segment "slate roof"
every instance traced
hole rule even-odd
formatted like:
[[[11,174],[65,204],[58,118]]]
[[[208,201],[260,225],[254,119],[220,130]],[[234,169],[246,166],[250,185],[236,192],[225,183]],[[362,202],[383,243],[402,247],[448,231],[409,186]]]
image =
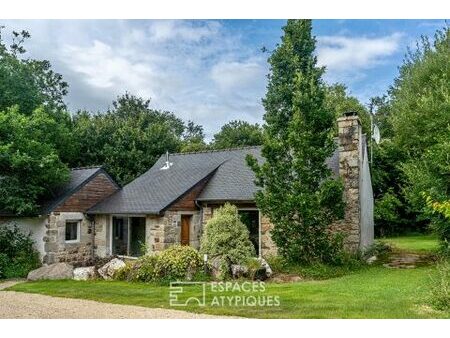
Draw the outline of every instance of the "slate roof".
[[[264,160],[261,155],[261,147],[244,147],[246,148],[207,151],[192,153],[170,154],[169,161],[173,165],[167,170],[161,170],[166,161],[166,155],[161,156],[152,168],[114,194],[90,209],[87,213],[98,214],[158,214],[188,191],[204,178],[208,178],[208,182],[198,198],[199,201],[253,201],[257,188],[254,183],[255,175],[247,165],[245,160],[247,153],[254,156],[260,161]],[[338,154],[337,150],[327,162],[328,165],[336,175],[339,167]]]

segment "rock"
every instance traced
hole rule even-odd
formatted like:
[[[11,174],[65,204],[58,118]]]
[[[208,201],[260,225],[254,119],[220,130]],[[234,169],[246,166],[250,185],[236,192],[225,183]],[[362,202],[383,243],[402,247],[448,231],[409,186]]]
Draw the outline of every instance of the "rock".
[[[228,275],[232,272],[231,271],[226,271],[231,269],[230,268],[229,264],[225,258],[221,256],[217,256],[212,258],[209,262],[209,264],[211,271],[212,276],[216,279],[222,279],[226,276],[224,275]]]
[[[238,278],[246,276],[248,273],[248,268],[245,266],[240,265],[236,264],[232,264],[231,267],[231,271],[232,277],[237,279]]]
[[[28,273],[27,279],[31,281],[41,280],[50,279],[48,280],[67,279],[73,279],[73,266],[69,264],[65,263],[54,263],[56,264],[46,265],[42,266],[42,267],[32,271]]]
[[[261,267],[265,269],[266,277],[269,278],[272,276],[273,272],[270,266],[265,259],[261,258],[258,259],[261,265]]]
[[[126,264],[121,260],[117,258],[115,258],[110,261],[100,268],[98,270],[99,275],[103,278],[106,279],[112,279],[114,275],[115,272],[121,268],[125,267]]]
[[[74,269],[73,274],[73,279],[75,280],[79,280],[83,281],[94,278],[95,276],[95,268],[94,266],[91,266],[87,267],[81,267]]]
[[[369,265],[375,263],[373,262],[377,261],[377,256],[373,255],[375,256],[372,256],[366,259],[366,261]]]
[[[303,278],[297,275],[285,274],[278,274],[272,278],[271,281],[277,283],[288,283],[299,282],[303,280]]]

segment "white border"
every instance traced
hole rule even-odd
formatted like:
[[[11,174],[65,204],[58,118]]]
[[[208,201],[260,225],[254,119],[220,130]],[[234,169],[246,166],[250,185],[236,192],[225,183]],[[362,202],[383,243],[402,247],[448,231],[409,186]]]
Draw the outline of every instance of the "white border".
[[[410,19],[442,19],[450,16],[448,4],[443,0],[427,0],[426,2],[417,0],[400,1],[384,0],[371,1],[357,0],[316,0],[312,1],[304,0],[259,0],[255,1],[229,0],[170,0],[160,1],[130,0],[126,1],[118,0],[38,0],[21,0],[20,7],[16,1],[1,1],[0,18],[5,19],[115,19],[119,18],[140,19],[152,19],[156,18],[167,19],[203,19],[207,18],[264,19],[308,18],[315,19],[319,18],[336,19],[397,19],[401,18]]]

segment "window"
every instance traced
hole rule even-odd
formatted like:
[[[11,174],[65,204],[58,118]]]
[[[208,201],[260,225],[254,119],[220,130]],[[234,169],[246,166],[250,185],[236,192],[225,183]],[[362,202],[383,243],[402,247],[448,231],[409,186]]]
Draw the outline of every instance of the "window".
[[[65,232],[65,241],[68,242],[78,242],[79,240],[80,221],[66,221]]]

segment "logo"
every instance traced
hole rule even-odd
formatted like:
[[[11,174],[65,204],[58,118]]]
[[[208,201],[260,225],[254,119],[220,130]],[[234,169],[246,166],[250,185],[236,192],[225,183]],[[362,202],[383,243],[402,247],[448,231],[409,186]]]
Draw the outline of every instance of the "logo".
[[[240,283],[236,282],[184,282],[178,281],[170,283],[169,294],[169,302],[170,306],[178,307],[195,306],[206,307],[204,306],[219,307],[275,307],[280,306],[280,299],[278,295],[266,295],[266,287],[264,282],[250,282],[248,281]]]
[[[208,283],[202,282],[170,282],[169,300],[170,306],[177,306],[184,307],[189,305],[189,304],[193,305],[195,304],[199,306],[206,306],[206,284]],[[196,285],[201,287],[201,296],[192,296],[185,299],[179,299],[179,295],[180,296],[185,294],[184,286],[196,286]]]

